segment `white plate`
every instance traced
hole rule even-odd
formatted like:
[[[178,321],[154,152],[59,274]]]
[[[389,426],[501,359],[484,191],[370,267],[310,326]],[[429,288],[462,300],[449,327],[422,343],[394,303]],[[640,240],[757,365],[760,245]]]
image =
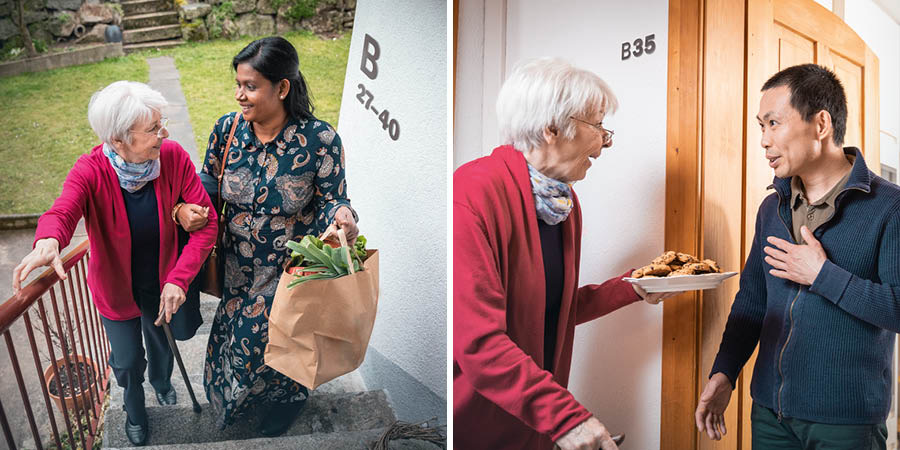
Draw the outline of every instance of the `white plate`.
[[[639,286],[649,293],[660,292],[672,292],[711,289],[719,286],[724,280],[738,274],[735,272],[726,272],[724,273],[712,273],[696,275],[684,275],[668,277],[634,278],[624,278],[624,280]]]

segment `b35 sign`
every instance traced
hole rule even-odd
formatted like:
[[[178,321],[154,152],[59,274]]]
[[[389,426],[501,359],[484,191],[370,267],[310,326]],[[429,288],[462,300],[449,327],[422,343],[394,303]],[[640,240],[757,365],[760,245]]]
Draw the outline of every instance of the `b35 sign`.
[[[646,54],[653,54],[656,48],[655,34],[650,34],[643,38],[638,38],[631,42],[623,42],[621,49],[621,60],[626,60],[632,57],[638,58]]]

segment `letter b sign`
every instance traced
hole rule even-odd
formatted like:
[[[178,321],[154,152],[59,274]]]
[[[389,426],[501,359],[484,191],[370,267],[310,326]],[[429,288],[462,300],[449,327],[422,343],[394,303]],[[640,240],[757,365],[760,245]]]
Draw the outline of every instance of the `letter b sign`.
[[[378,74],[378,66],[376,62],[380,55],[380,47],[377,41],[368,34],[366,34],[364,40],[361,63],[360,69],[370,80],[375,80]]]

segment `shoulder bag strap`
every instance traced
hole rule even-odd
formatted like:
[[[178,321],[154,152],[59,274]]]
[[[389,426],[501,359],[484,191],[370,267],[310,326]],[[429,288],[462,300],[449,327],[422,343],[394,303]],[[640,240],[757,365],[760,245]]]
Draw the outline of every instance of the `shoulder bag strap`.
[[[217,211],[219,218],[219,223],[224,224],[224,211],[223,207],[224,203],[222,197],[222,181],[229,151],[236,130],[237,124],[241,116],[241,112],[236,112],[228,139],[220,157],[220,171],[217,180],[218,184],[217,189]],[[220,237],[223,230],[220,225],[219,229]]]

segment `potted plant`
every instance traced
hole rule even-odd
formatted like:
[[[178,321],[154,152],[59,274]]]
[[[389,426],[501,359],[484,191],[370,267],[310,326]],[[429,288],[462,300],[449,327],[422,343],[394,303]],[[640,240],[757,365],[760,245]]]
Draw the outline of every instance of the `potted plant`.
[[[51,363],[49,358],[43,351],[39,351],[46,362],[46,366],[43,374],[44,382],[48,392],[60,411],[76,412],[81,410],[85,404],[91,403],[88,394],[89,388],[99,373],[96,364],[87,356],[78,354],[74,343],[69,341],[67,328],[64,324],[62,337],[54,328],[49,330],[51,341],[55,347],[62,350],[62,356]],[[35,324],[34,329],[44,335],[43,329]],[[74,379],[70,379],[70,370]],[[65,401],[65,410],[62,408]],[[73,387],[75,392],[73,397]]]

